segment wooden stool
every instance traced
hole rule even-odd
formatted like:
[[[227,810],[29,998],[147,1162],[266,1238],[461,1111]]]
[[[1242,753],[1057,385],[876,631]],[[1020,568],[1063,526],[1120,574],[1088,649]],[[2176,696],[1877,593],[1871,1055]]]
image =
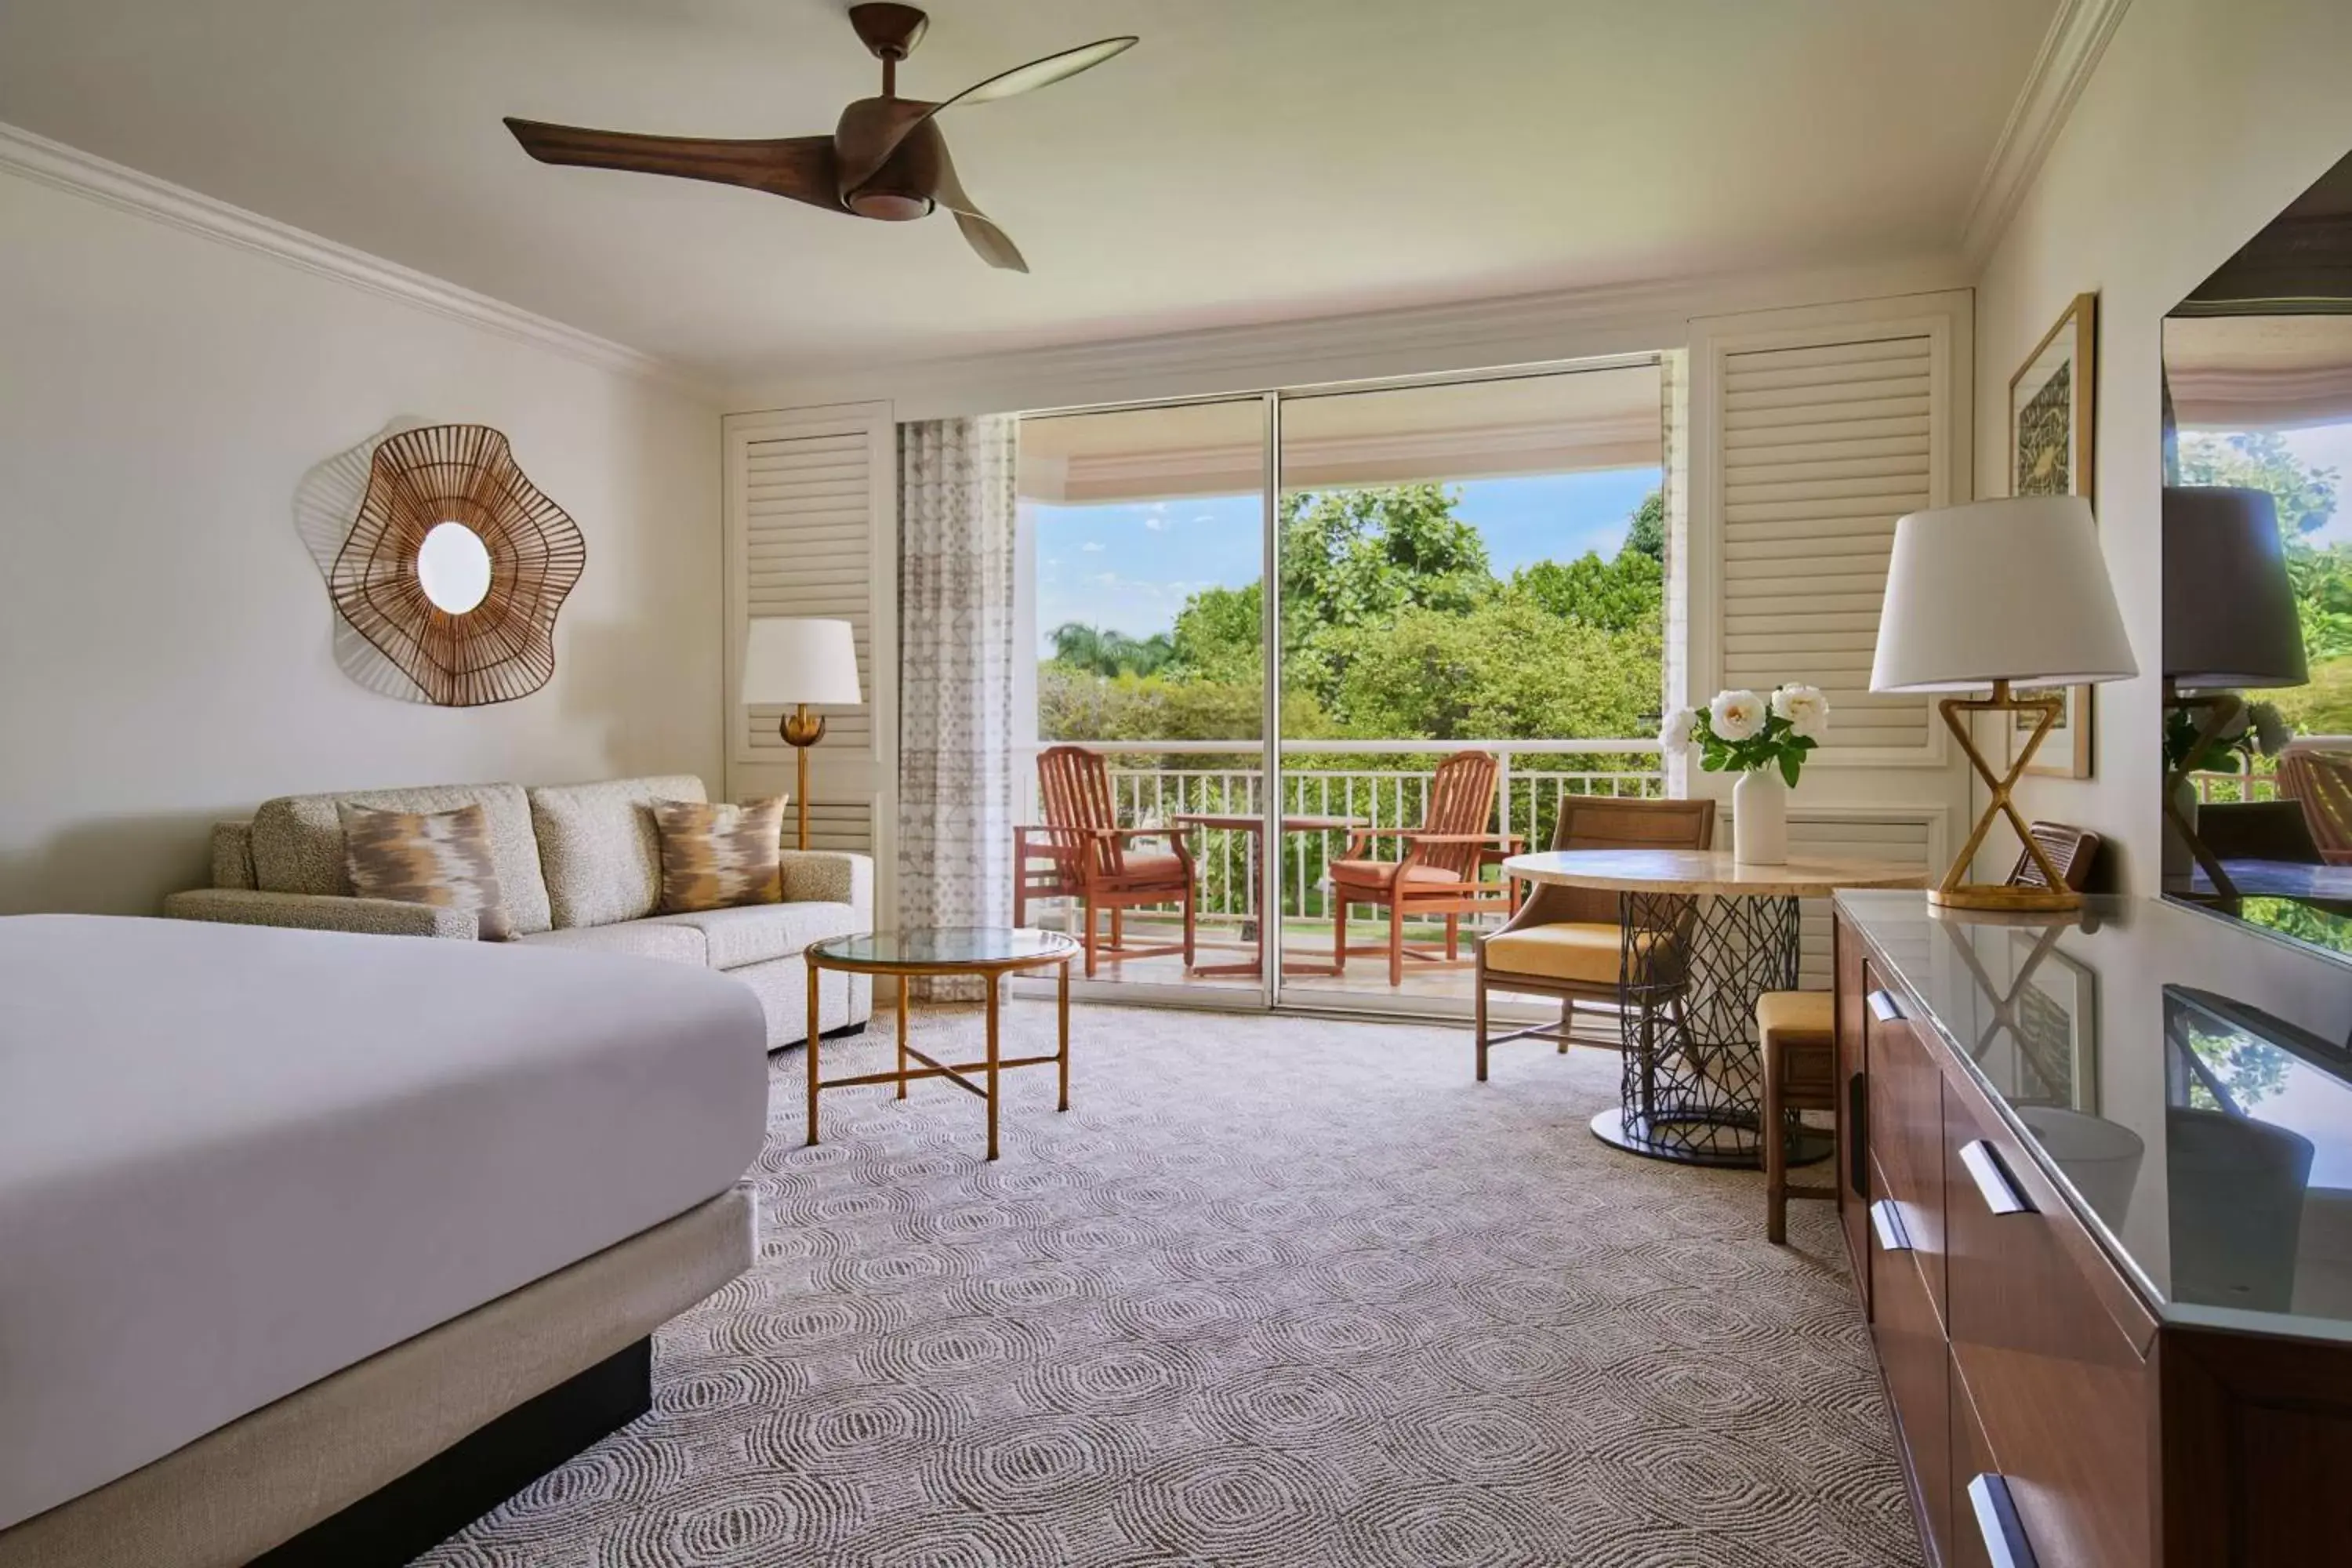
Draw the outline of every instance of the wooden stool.
[[[1836,1200],[1836,1186],[1790,1186],[1788,1178],[1787,1117],[1794,1111],[1835,1110],[1834,998],[1829,993],[1772,992],[1759,997],[1757,1011],[1763,1069],[1761,1127],[1767,1183],[1767,1230],[1771,1243],[1786,1243],[1786,1204],[1790,1197]]]

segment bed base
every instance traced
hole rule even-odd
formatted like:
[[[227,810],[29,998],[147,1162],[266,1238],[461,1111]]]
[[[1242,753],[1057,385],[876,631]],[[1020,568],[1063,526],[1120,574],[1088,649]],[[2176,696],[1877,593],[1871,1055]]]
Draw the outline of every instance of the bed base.
[[[254,1560],[250,1568],[402,1568],[549,1472],[651,1410],[651,1340],[649,1336],[501,1415],[402,1477]]]

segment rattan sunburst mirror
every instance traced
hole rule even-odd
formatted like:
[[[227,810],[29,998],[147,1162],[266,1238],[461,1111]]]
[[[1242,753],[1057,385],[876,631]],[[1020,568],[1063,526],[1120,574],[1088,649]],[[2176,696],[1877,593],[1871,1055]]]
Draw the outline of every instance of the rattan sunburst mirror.
[[[540,689],[553,676],[555,618],[585,565],[584,540],[573,521],[523,474],[501,432],[479,425],[404,425],[315,470],[298,510],[305,534],[320,559],[342,627],[337,655],[346,669],[376,690],[444,706],[477,706],[515,700]],[[330,563],[316,535],[325,498],[349,491],[362,451],[367,453],[363,488]]]

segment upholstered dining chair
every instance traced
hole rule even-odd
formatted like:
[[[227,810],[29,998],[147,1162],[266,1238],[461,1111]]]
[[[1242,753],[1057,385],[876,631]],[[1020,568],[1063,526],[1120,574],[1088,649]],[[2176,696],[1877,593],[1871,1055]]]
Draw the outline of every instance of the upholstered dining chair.
[[[1096,977],[1100,956],[1119,960],[1181,953],[1188,969],[1193,962],[1196,929],[1194,863],[1182,835],[1166,827],[1118,826],[1105,757],[1083,747],[1065,745],[1047,748],[1038,757],[1040,795],[1045,824],[1014,826],[1014,926],[1025,925],[1029,902],[1037,899],[1071,898],[1080,904],[1085,974]],[[1125,942],[1124,914],[1129,908],[1181,904],[1183,938],[1180,943],[1135,947]],[[1097,911],[1108,911],[1109,929],[1106,942]],[[1165,848],[1136,848],[1139,841],[1159,840]]]
[[[1474,1005],[1477,1079],[1486,1080],[1490,1047],[1527,1037],[1555,1040],[1561,1054],[1568,1048],[1580,1002],[1620,1007],[1622,934],[1621,895],[1612,891],[1538,885],[1501,929],[1477,941]],[[1704,850],[1712,847],[1717,806],[1712,800],[1664,800],[1563,796],[1550,847],[1556,850]],[[1561,1003],[1560,1022],[1523,1027],[1489,1038],[1488,999],[1490,990],[1557,997]]]
[[[1498,763],[1489,752],[1464,752],[1447,758],[1438,766],[1428,789],[1423,823],[1417,827],[1363,827],[1355,829],[1345,853],[1328,865],[1335,923],[1334,972],[1343,973],[1349,955],[1385,952],[1391,987],[1401,987],[1407,958],[1441,969],[1471,962],[1461,958],[1459,920],[1462,915],[1514,909],[1516,891],[1507,879],[1483,879],[1480,873],[1518,848],[1522,841],[1490,827],[1496,805]],[[1349,910],[1358,904],[1387,910],[1388,936],[1382,947],[1349,943]],[[1407,945],[1402,933],[1407,920],[1442,916],[1445,929],[1443,953]],[[1402,851],[1394,861],[1374,858],[1377,840],[1399,840]]]

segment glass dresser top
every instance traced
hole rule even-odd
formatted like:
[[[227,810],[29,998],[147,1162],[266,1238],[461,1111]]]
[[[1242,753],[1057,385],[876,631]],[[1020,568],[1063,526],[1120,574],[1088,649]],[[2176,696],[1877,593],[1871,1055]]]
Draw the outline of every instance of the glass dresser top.
[[[2070,1189],[2069,1197],[2169,1319],[2352,1339],[2352,970],[2199,910],[2152,900],[2092,899],[2074,922],[2053,923],[1932,910],[1919,893],[1843,892],[1838,906],[1873,951],[1928,1005],[1934,1027]]]
[[[828,964],[849,967],[900,968],[935,966],[942,968],[1008,966],[1046,962],[1079,952],[1078,943],[1065,935],[1034,929],[947,927],[866,933],[832,938],[814,944],[814,952]]]

